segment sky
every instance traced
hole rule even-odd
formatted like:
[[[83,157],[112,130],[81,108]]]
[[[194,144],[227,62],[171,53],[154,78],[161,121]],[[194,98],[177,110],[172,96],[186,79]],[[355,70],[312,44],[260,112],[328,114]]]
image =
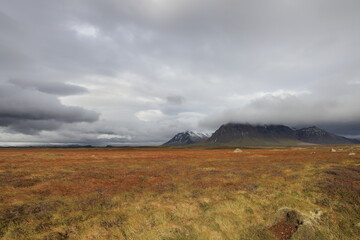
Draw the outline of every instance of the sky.
[[[221,125],[230,122],[257,124],[284,124],[292,127],[317,126],[337,134],[360,139],[360,0],[123,0],[0,0],[0,145],[87,144],[103,146],[110,145],[157,145],[166,141],[178,132],[189,130],[213,132]]]

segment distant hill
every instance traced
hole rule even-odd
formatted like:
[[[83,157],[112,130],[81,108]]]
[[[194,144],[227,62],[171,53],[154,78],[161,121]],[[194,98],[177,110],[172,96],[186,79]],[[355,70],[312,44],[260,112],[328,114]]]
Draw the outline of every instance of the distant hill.
[[[354,139],[350,139],[340,136],[335,135],[328,132],[315,126],[312,127],[304,128],[297,130],[296,131],[296,136],[300,141],[317,144],[355,144],[359,143],[359,141]]]
[[[286,145],[309,144],[355,144],[360,142],[354,139],[350,139],[332,134],[322,129],[315,127],[311,127],[299,129],[295,129],[282,125],[259,125],[241,124],[229,123],[224,125],[223,125],[206,141],[203,143],[213,145],[242,145],[249,146]]]
[[[167,142],[162,145],[165,146],[179,146],[192,144],[207,140],[210,136],[212,134],[199,132],[193,131],[185,131],[187,132],[182,132],[177,134],[171,139]]]
[[[204,142],[205,144],[216,145],[232,145],[255,146],[260,146],[287,145],[295,145],[303,143],[297,139],[296,134],[294,130],[286,126],[282,125],[261,125],[239,124],[230,123],[221,126],[209,139]]]

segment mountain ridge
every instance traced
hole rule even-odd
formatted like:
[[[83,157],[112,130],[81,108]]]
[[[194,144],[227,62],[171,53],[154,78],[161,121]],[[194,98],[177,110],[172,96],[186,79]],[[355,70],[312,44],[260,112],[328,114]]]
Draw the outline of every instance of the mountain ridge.
[[[360,141],[355,139],[351,139],[333,134],[314,126],[297,129],[291,128],[287,126],[278,124],[260,125],[256,125],[236,123],[228,123],[222,125],[210,136],[200,137],[195,139],[190,137],[196,131],[188,131],[176,134],[174,137],[162,145],[165,146],[179,146],[195,144],[200,145],[231,145],[254,146],[268,146],[291,145],[323,144],[359,144]]]
[[[215,131],[213,135],[209,139],[204,142],[204,144],[215,145],[232,145],[255,146],[290,145],[297,145],[303,143],[296,139],[296,135],[294,130],[284,125],[259,125],[243,124],[229,123],[221,125],[219,129]]]
[[[326,131],[315,126],[311,126],[311,127],[304,128],[297,130],[296,129],[296,133],[297,139],[298,139],[305,142],[310,142],[316,144],[353,144],[358,142],[357,140],[344,137],[333,134]]]

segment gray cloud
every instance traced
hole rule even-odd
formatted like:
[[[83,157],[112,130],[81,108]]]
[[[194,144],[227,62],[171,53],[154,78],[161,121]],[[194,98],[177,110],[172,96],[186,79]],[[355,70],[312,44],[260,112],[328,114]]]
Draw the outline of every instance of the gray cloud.
[[[17,85],[5,84],[1,83],[0,86],[0,125],[9,127],[12,130],[28,134],[33,134],[42,130],[53,130],[58,128],[63,123],[88,122],[93,122],[98,120],[99,115],[95,112],[84,109],[80,107],[66,106],[61,103],[56,96],[49,94],[43,93],[32,88],[24,88]]]
[[[358,96],[360,76],[360,33],[356,28],[360,23],[360,2],[356,0],[340,1],[336,0],[296,1],[271,0],[267,1],[253,0],[203,0],[195,1],[185,0],[163,1],[135,0],[106,0],[55,1],[32,0],[22,2],[3,0],[0,9],[0,92],[0,124],[4,133],[0,141],[53,142],[109,142],[98,137],[106,132],[115,136],[131,136],[122,142],[133,144],[159,143],[178,131],[196,128],[200,130],[215,130],[220,124],[230,121],[269,122],[295,125],[308,124],[320,124],[330,130],[349,135],[359,135]]]
[[[60,96],[65,96],[78,94],[82,94],[87,92],[86,88],[74,85],[61,82],[41,81],[32,81],[21,79],[11,79],[9,82],[17,86],[24,88],[32,88],[44,93],[52,94]]]
[[[229,109],[214,113],[201,120],[199,124],[209,128],[215,128],[224,123],[231,122],[245,123],[266,124],[272,123],[277,124],[286,124],[292,126],[308,126],[314,124],[340,134],[358,135],[360,132],[360,113],[355,105],[360,101],[360,84],[356,83],[338,82],[334,82],[328,85],[324,84],[322,87],[316,86],[312,92],[308,91],[303,93],[289,92],[284,91],[255,95],[252,100],[242,107],[238,108]]]
[[[184,103],[185,99],[184,97],[175,95],[173,96],[167,96],[166,99],[168,103],[176,105],[180,105]]]

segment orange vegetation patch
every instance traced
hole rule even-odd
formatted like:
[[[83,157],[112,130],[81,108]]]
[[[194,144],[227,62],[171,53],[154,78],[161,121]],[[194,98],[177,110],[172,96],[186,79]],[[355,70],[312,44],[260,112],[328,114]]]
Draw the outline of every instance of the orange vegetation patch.
[[[25,197],[56,195],[79,195],[97,192],[112,194],[131,190],[138,192],[151,191],[158,192],[171,191],[183,185],[204,188],[222,188],[232,190],[255,190],[259,185],[259,176],[269,179],[291,181],[296,181],[298,172],[307,164],[320,164],[324,162],[330,163],[336,161],[340,153],[331,153],[326,149],[317,149],[318,154],[311,155],[312,149],[288,149],[280,151],[275,151],[264,149],[250,149],[238,154],[234,154],[232,149],[208,150],[131,150],[121,150],[113,149],[4,149],[0,151],[0,179],[2,183],[3,201]],[[348,153],[343,153],[345,157]]]

